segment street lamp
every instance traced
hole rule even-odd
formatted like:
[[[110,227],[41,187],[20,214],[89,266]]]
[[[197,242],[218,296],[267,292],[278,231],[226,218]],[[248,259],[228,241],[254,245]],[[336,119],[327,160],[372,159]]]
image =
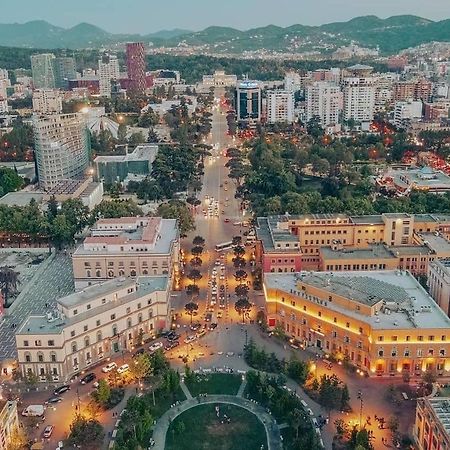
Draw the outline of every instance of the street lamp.
[[[359,425],[360,431],[362,428],[362,420],[363,402],[363,396],[361,391],[358,391],[357,398],[359,401],[360,399],[360,410],[359,421]]]

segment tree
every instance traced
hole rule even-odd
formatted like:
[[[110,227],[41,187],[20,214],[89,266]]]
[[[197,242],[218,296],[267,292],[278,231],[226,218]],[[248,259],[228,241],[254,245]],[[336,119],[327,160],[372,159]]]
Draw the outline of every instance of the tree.
[[[89,401],[87,405],[86,410],[90,419],[96,420],[100,414],[102,409],[102,407],[100,403],[93,398]]]
[[[163,218],[168,219],[177,219],[179,225],[181,235],[186,235],[190,231],[195,229],[194,221],[191,213],[185,203],[180,201],[174,200],[167,203],[164,203],[159,206],[157,210],[157,215]]]
[[[192,269],[188,274],[187,276],[193,283],[195,285],[197,281],[198,281],[203,277],[198,269]]]
[[[239,297],[244,297],[248,295],[249,289],[247,285],[241,284],[235,287],[235,294]]]
[[[320,138],[324,135],[324,130],[321,126],[320,117],[316,116],[313,116],[308,122],[306,126],[307,132],[310,135],[315,139],[319,139]]]
[[[198,309],[198,304],[194,302],[190,302],[185,305],[185,309],[186,313],[190,315],[190,320],[192,326],[192,317],[194,314]]]
[[[0,289],[3,295],[4,303],[6,306],[10,295],[17,294],[17,286],[19,283],[18,277],[19,273],[10,268],[6,266],[0,267]]]
[[[120,123],[118,127],[117,137],[119,144],[125,144],[127,141],[127,127],[124,123]]]
[[[110,387],[108,383],[105,379],[100,379],[98,382],[98,387],[96,393],[96,399],[100,405],[104,406],[105,405],[106,405],[109,400],[111,395],[111,391]]]
[[[149,356],[146,352],[142,354],[140,354],[134,358],[133,362],[130,366],[130,372],[133,377],[137,382],[140,386],[141,380],[151,375],[152,371],[151,361]]]
[[[397,416],[390,416],[387,421],[387,427],[391,432],[392,434],[396,434],[397,430],[398,432],[399,424],[399,420]]]
[[[287,375],[302,386],[305,382],[309,374],[308,366],[305,362],[295,359],[291,359],[287,366]]]
[[[50,235],[54,246],[60,249],[66,245],[74,242],[75,229],[64,214],[58,214],[50,225]]]
[[[0,192],[2,196],[10,192],[16,191],[22,187],[24,183],[23,179],[17,174],[15,170],[10,168],[4,167],[0,167]]]
[[[246,265],[246,261],[244,258],[240,257],[236,257],[232,259],[234,267],[238,269],[242,269]]]
[[[245,313],[246,313],[251,309],[251,305],[247,297],[240,297],[235,303],[235,310],[239,313],[237,314],[242,314],[242,320],[244,324],[245,322]]]
[[[292,428],[294,428],[296,435],[296,439],[298,439],[299,435],[299,430],[300,426],[306,421],[305,413],[296,408],[294,410],[290,412],[289,417],[289,422]]]
[[[187,296],[193,298],[193,297],[197,297],[199,294],[200,290],[198,286],[194,284],[191,284],[186,287],[186,292]]]
[[[341,391],[341,403],[340,410],[343,411],[347,409],[349,404],[350,398],[349,392],[347,384],[344,384]]]
[[[233,251],[236,257],[243,257],[241,256],[245,255],[245,249],[242,245],[238,245],[233,248]]]
[[[201,255],[203,252],[203,247],[199,246],[194,246],[191,250],[192,255],[196,257]]]
[[[130,217],[143,216],[144,214],[142,210],[134,201],[130,200],[123,201],[121,200],[113,200],[109,201],[103,200],[100,204],[95,207],[91,215],[90,223],[93,224],[97,220],[103,218],[111,218]]]
[[[241,282],[247,278],[248,276],[247,272],[244,270],[240,269],[235,272],[234,276],[237,281]]]
[[[104,435],[104,430],[100,423],[96,420],[86,418],[80,415],[77,415],[71,425],[68,440],[71,445],[78,446],[85,448],[100,448]]]
[[[436,373],[432,370],[426,370],[422,375],[422,381],[427,384],[432,384],[436,382],[437,376],[436,378]]]
[[[176,392],[179,387],[180,383],[180,377],[179,373],[172,369],[168,369],[165,373],[163,377],[163,385],[166,390],[172,395],[172,399],[175,400]]]
[[[201,266],[203,262],[201,258],[199,257],[193,257],[190,261],[191,266],[195,267],[199,267]]]
[[[23,450],[25,447],[27,443],[27,436],[26,436],[23,428],[19,427],[15,427],[12,431],[12,432],[9,438],[10,441],[7,447],[8,450]]]
[[[58,212],[58,203],[56,200],[54,195],[52,195],[49,200],[47,204],[47,214],[50,221],[50,222],[57,216]]]
[[[201,236],[195,236],[193,240],[193,245],[195,246],[199,246],[203,247],[205,243],[205,239]]]

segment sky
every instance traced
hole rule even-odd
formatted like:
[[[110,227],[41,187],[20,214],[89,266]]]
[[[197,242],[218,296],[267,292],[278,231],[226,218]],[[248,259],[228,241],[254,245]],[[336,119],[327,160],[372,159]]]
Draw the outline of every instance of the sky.
[[[19,2],[5,1],[1,8],[0,23],[22,23],[32,20],[43,19],[53,24],[67,28],[82,22],[88,22],[113,33],[137,33],[144,34],[166,29],[181,28],[196,31],[212,25],[229,26],[244,30],[270,24],[288,26],[293,24],[318,25],[331,22],[348,20],[357,16],[373,14],[383,18],[401,14],[411,14],[435,20],[450,18],[450,0],[170,0],[166,1],[156,0],[22,0]]]

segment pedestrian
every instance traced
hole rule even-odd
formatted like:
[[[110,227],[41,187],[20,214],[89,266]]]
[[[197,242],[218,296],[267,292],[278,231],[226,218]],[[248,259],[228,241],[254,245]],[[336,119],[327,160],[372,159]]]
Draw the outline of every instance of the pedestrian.
[[[384,445],[385,441],[385,439],[383,436],[382,438],[382,442]]]

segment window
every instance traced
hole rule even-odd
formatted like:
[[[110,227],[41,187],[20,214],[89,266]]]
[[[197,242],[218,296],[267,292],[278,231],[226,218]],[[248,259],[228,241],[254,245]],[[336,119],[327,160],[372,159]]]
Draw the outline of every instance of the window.
[[[398,339],[398,337],[396,336],[392,336],[391,340],[392,338],[392,341],[396,342]]]
[[[31,362],[31,356],[28,352],[26,355],[25,353],[25,361],[27,362]]]
[[[51,356],[51,362],[56,362],[56,355],[55,353],[51,353],[50,358]]]
[[[73,315],[77,315],[78,314],[78,310],[76,309],[74,309],[73,314]]]
[[[333,320],[335,324],[336,322],[337,324],[337,319],[335,316]]]
[[[71,330],[71,337],[74,337],[75,335],[75,330]]]
[[[72,353],[78,352],[77,351],[77,346],[76,342],[73,342],[71,348],[72,346]]]
[[[88,325],[85,325],[84,328],[84,332],[88,331]]]
[[[439,356],[444,357],[445,355],[445,349],[440,349],[439,352]]]
[[[97,333],[97,342],[101,341],[102,339],[102,333],[103,332],[99,331]]]
[[[378,336],[378,341],[381,342],[385,339],[384,338],[383,336]]]
[[[441,336],[441,341],[445,341],[446,340],[446,336],[444,335]]]
[[[54,340],[49,340],[48,342],[48,346],[54,346],[55,345]]]
[[[394,348],[392,348],[391,352],[391,356],[394,357],[398,356],[397,355],[397,350],[395,346]]]
[[[41,345],[41,340],[36,340],[35,342],[35,346],[41,346],[42,344]]]
[[[42,353],[39,353],[38,356],[38,361],[40,362],[44,362],[44,358]]]
[[[138,309],[142,308],[141,307],[141,303],[138,303],[137,308]]]
[[[434,350],[433,349],[429,349],[428,352],[428,356],[433,356],[434,354]]]
[[[423,355],[423,351],[422,349],[418,349],[417,352],[417,357],[422,357]]]
[[[131,313],[131,309],[132,308],[128,307],[126,309],[126,314],[130,314]]]
[[[418,341],[423,341],[423,336],[419,335],[421,336],[418,336]]]
[[[90,310],[91,308],[91,304],[88,304],[86,307],[87,310]]]
[[[115,320],[116,316],[115,314],[112,314],[110,317],[111,320]]]
[[[409,342],[410,341],[410,337],[408,334],[406,337],[406,341]]]
[[[26,347],[30,346],[29,345],[29,341],[28,340],[24,340],[23,346],[24,345]]]
[[[97,319],[96,324],[97,327],[101,325],[101,321],[99,319],[98,321]]]
[[[384,355],[384,351],[383,349],[379,349],[378,351],[378,355],[379,357],[383,357]]]
[[[430,341],[434,341],[434,336],[428,336],[428,340]]]
[[[346,327],[349,328],[350,327],[350,323],[348,322],[346,322]]]
[[[86,336],[84,340],[84,344],[86,348],[87,347],[90,345],[90,340],[88,336]]]

